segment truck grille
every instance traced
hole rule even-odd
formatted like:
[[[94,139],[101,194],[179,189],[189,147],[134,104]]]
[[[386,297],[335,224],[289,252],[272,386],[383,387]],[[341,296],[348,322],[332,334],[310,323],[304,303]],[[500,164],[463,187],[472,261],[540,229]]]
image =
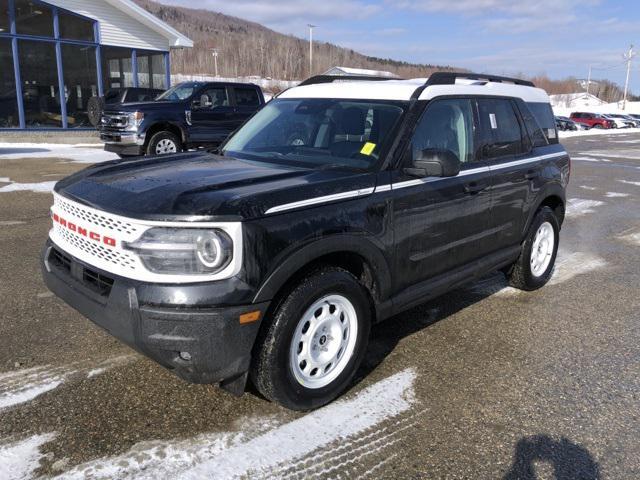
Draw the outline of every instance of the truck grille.
[[[106,215],[89,209],[74,202],[69,201],[57,195],[54,198],[54,205],[67,214],[84,221],[104,228],[114,232],[119,232],[131,235],[139,232],[139,228],[131,223],[115,218]]]
[[[100,123],[102,127],[111,128],[124,128],[128,126],[128,115],[123,113],[104,113],[101,118]]]

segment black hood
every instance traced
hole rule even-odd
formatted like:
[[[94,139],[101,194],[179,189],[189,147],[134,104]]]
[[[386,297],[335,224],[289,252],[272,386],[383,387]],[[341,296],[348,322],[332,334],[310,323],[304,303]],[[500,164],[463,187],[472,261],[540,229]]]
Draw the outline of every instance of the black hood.
[[[342,192],[373,187],[375,175],[334,169],[321,170],[245,160],[199,152],[131,160],[121,160],[95,165],[64,179],[57,183],[55,190],[64,196],[101,210],[132,218],[152,220],[168,220],[195,216],[216,219],[220,217],[240,219],[248,219],[263,216],[268,209],[276,206]]]

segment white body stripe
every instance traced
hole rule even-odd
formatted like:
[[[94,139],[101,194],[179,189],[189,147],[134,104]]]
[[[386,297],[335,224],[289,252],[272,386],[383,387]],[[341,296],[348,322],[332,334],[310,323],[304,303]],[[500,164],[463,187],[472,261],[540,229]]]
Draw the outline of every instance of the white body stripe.
[[[264,214],[271,214],[314,205],[326,203],[337,200],[342,200],[364,196],[375,193],[387,192],[393,190],[410,187],[432,182],[444,180],[446,178],[438,177],[430,177],[400,182],[392,184],[379,185],[374,188],[368,188],[313,198],[290,203],[276,206],[268,209]],[[460,177],[527,164],[549,159],[562,157],[569,155],[565,152],[554,153],[490,166],[479,167],[461,171],[456,177]]]

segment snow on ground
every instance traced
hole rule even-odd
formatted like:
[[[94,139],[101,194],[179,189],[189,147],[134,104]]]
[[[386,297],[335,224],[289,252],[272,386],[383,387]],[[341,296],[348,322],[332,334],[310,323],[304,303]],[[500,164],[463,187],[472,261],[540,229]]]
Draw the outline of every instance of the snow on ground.
[[[582,275],[598,269],[603,268],[607,265],[606,261],[599,256],[583,252],[576,252],[569,254],[559,252],[556,262],[554,272],[549,285],[556,285],[567,281],[579,275]]]
[[[410,368],[371,385],[351,398],[344,398],[290,422],[278,425],[272,419],[247,421],[239,432],[226,432],[200,436],[189,440],[166,442],[157,441],[140,443],[123,455],[94,461],[78,466],[56,478],[60,480],[86,479],[143,479],[172,478],[188,479],[277,478],[285,473],[306,478],[313,476],[326,476],[333,471],[376,453],[399,440],[394,436],[405,429],[414,427],[415,421],[400,416],[411,409],[416,401],[413,388],[416,373]],[[394,422],[383,427],[382,422]]]
[[[590,200],[584,199],[574,198],[568,200],[568,204],[566,210],[566,217],[576,217],[584,215],[590,213],[594,213],[594,208],[599,206],[604,205],[604,202],[596,200]]]
[[[627,180],[622,180],[621,179],[617,180],[617,181],[622,183],[631,185],[640,186],[640,182],[631,181]]]
[[[571,160],[573,161],[577,161],[598,162],[606,162],[604,163],[610,162],[610,160],[601,158],[596,158],[584,156],[578,155],[580,156],[571,156]]]
[[[32,400],[45,393],[55,389],[71,377],[77,374],[85,375],[91,377],[101,374],[112,368],[129,363],[136,357],[132,355],[125,355],[100,362],[97,366],[85,367],[81,366],[79,362],[58,367],[43,366],[20,370],[12,371],[0,374],[0,411]]]
[[[36,435],[20,441],[0,446],[0,478],[8,480],[25,480],[32,478],[33,472],[39,467],[39,462],[42,457],[40,449],[43,445],[55,437],[55,434],[47,434],[43,435]]]
[[[0,160],[5,159],[38,158],[59,158],[71,161],[75,163],[98,163],[106,161],[115,160],[119,158],[116,154],[104,151],[101,144],[80,144],[76,145],[70,144],[25,143],[0,143]]]
[[[22,183],[12,182],[7,185],[0,187],[0,193],[6,193],[20,191],[25,191],[40,192],[47,193],[52,192],[53,188],[57,182],[53,181],[46,181],[48,182],[30,183]]]
[[[611,198],[622,198],[629,197],[630,195],[626,193],[614,192],[607,192],[605,195],[606,197]]]
[[[638,133],[640,132],[640,128],[616,129],[599,129],[593,128],[588,130],[568,131],[559,131],[558,134],[559,138],[581,137],[585,136],[608,135],[616,135]]]
[[[640,230],[635,230],[637,231],[633,231],[630,233],[624,234],[619,237],[623,241],[637,245],[640,245]]]

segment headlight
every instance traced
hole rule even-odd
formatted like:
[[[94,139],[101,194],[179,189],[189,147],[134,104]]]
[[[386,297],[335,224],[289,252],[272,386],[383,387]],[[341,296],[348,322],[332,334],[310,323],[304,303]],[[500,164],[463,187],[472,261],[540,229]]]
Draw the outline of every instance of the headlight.
[[[229,265],[233,257],[233,242],[227,233],[219,229],[160,228],[150,228],[139,239],[131,243],[123,243],[124,248],[135,251],[147,269],[154,273],[181,275],[192,275],[213,274],[219,272]]]
[[[130,130],[136,130],[141,124],[144,119],[144,113],[139,111],[137,111],[128,114],[128,122],[127,122],[129,131]]]

